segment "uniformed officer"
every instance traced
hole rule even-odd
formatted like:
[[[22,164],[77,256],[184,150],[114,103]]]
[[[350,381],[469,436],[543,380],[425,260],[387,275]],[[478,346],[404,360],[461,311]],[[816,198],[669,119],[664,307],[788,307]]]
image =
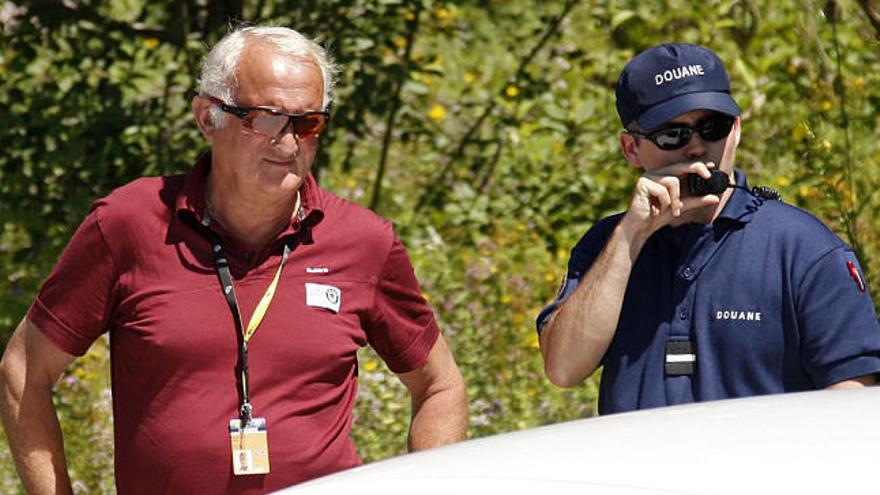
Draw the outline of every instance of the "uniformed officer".
[[[555,301],[540,313],[537,322],[546,374],[556,386],[574,387],[603,365],[599,404],[600,414],[706,400],[815,389],[872,385],[880,368],[880,328],[857,261],[851,249],[812,215],[778,200],[765,189],[747,189],[745,173],[733,167],[740,138],[740,110],[730,94],[729,78],[719,57],[706,48],[687,44],[662,44],[639,54],[626,65],[616,87],[617,109],[625,130],[619,136],[624,159],[643,172],[635,185],[627,211],[601,220],[589,230],[573,249],[565,281]]]

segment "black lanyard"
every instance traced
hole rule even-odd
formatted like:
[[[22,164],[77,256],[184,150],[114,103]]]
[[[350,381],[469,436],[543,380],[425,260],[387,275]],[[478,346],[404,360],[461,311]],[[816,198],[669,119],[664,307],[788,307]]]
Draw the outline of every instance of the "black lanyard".
[[[244,329],[238,304],[234,291],[229,263],[224,254],[222,244],[218,235],[210,229],[206,229],[211,241],[214,262],[225,298],[232,314],[236,330],[238,345],[238,364],[241,386],[239,391],[240,395],[240,416],[242,429],[248,424],[253,416],[253,408],[250,401],[249,392],[248,337]],[[279,276],[290,254],[292,242],[285,242],[283,254],[276,278]],[[263,298],[268,296],[270,301],[273,294],[276,281],[272,283]]]

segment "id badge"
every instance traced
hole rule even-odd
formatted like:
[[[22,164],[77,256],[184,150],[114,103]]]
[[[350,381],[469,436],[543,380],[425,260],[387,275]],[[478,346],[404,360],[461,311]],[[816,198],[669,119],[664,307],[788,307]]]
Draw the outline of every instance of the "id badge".
[[[229,425],[233,471],[235,475],[244,475],[265,474],[270,472],[266,422],[265,418],[253,418],[242,428],[240,419],[231,419]]]

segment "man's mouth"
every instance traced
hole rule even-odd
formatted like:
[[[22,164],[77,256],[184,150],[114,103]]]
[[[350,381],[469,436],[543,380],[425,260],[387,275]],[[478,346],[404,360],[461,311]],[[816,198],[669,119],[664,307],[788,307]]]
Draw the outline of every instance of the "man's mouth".
[[[295,160],[281,160],[265,158],[264,157],[263,161],[268,164],[274,166],[289,168],[293,166]]]

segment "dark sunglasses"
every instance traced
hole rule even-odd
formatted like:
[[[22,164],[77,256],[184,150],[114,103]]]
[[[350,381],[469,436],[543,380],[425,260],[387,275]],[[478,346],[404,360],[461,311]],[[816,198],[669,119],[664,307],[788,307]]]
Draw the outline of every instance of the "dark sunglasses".
[[[689,126],[685,124],[674,124],[649,132],[626,130],[625,132],[635,136],[643,137],[649,140],[662,150],[674,150],[684,147],[690,140],[695,132],[699,134],[703,140],[713,142],[725,138],[731,130],[736,117],[719,114],[715,114],[703,119],[694,126]]]
[[[330,116],[327,111],[313,111],[298,113],[288,113],[273,109],[258,107],[240,107],[229,105],[215,97],[207,97],[213,102],[219,105],[222,111],[233,114],[241,119],[245,128],[263,136],[274,138],[281,136],[288,128],[292,129],[297,138],[304,139],[316,136],[324,129]]]

